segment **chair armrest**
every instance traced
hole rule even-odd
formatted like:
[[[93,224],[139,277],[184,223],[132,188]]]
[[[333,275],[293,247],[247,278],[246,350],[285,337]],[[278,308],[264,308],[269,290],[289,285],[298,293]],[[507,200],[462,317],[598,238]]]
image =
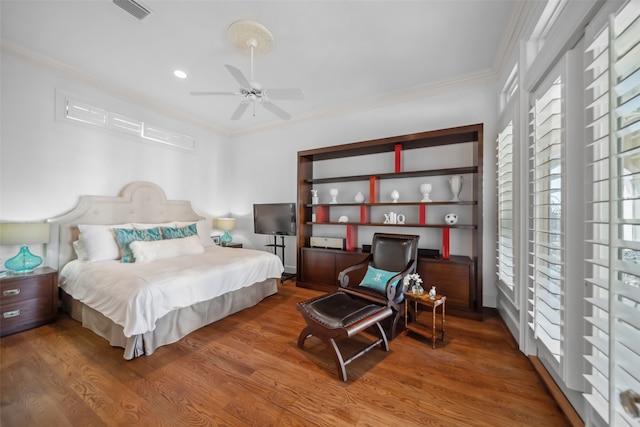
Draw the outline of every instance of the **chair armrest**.
[[[372,258],[372,254],[369,254],[364,260],[357,264],[348,267],[341,271],[338,276],[338,280],[340,287],[345,288],[343,287],[348,287],[349,283],[349,273],[353,271],[359,270],[363,268],[368,266],[370,261]]]
[[[403,281],[405,276],[414,272],[416,268],[417,264],[417,260],[411,260],[403,270],[389,279],[386,285],[386,294],[388,300],[395,303],[399,303],[403,301]],[[396,280],[398,280],[398,284],[395,287],[390,285]]]

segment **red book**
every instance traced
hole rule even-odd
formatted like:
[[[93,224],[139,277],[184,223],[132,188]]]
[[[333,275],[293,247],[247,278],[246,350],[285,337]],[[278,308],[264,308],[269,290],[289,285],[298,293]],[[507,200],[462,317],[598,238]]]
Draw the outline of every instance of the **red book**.
[[[316,222],[321,223],[329,222],[329,208],[326,206],[317,206],[316,209]]]

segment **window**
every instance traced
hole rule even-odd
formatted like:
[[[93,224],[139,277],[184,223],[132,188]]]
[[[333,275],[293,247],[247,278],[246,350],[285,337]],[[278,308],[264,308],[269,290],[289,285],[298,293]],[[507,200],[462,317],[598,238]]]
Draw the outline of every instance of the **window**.
[[[76,100],[67,99],[65,103],[65,115],[67,119],[73,120],[97,126],[103,127],[107,127],[107,112],[104,110]]]
[[[586,359],[588,366],[586,377],[589,386],[584,395],[589,405],[607,425],[616,426],[638,425],[620,406],[619,394],[627,390],[640,391],[640,255],[640,61],[640,3],[632,1],[628,3],[603,26],[588,29],[589,44],[586,49],[586,86],[588,129],[588,143],[586,147],[588,187],[586,253],[585,264],[587,291],[585,319],[588,325],[585,338],[587,346]]]
[[[556,24],[559,16],[566,4],[568,0],[547,0],[545,7],[538,21],[538,22],[531,35],[531,43],[537,44],[534,50],[537,54],[542,49],[549,34],[550,29]]]
[[[564,286],[564,249],[563,181],[564,117],[562,97],[563,89],[561,76],[555,76],[551,83],[535,96],[531,112],[531,132],[529,154],[529,232],[528,258],[529,324],[533,331],[535,337],[552,355],[559,366],[562,357]]]
[[[113,112],[74,99],[61,93],[57,94],[58,100],[58,104],[62,103],[63,107],[64,113],[57,116],[65,120],[70,120],[87,124],[146,139],[166,144],[185,149],[191,150],[195,150],[195,142],[193,137],[169,130],[153,125]]]
[[[498,136],[497,159],[497,168],[498,208],[498,261],[498,280],[513,292],[514,287],[514,220],[513,216],[514,208],[513,188],[514,184],[513,177],[513,122],[509,122],[508,124]]]

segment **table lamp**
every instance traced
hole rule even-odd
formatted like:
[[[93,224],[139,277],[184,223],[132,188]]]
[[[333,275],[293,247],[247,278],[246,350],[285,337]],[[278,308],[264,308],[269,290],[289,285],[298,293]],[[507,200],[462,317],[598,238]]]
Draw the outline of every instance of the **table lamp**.
[[[21,245],[20,249],[17,255],[9,259],[5,263],[5,267],[15,273],[29,273],[42,264],[42,258],[31,253],[27,245],[32,244],[43,244],[49,242],[49,223],[0,223],[0,245]]]
[[[224,234],[221,236],[220,241],[223,246],[229,245],[233,239],[228,232],[229,231],[235,228],[235,218],[217,218],[217,229],[224,230]]]

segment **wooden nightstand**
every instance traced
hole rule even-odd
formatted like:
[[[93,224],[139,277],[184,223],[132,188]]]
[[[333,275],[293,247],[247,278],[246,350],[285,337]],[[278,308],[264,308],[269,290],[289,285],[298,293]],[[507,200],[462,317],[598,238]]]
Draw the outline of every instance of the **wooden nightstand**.
[[[236,248],[243,248],[243,244],[241,243],[231,243],[227,245],[222,245],[223,247]]]
[[[11,334],[52,322],[57,318],[58,300],[57,271],[48,267],[36,268],[33,273],[23,274],[10,274],[0,278],[0,303],[2,315],[0,327],[0,336]]]

